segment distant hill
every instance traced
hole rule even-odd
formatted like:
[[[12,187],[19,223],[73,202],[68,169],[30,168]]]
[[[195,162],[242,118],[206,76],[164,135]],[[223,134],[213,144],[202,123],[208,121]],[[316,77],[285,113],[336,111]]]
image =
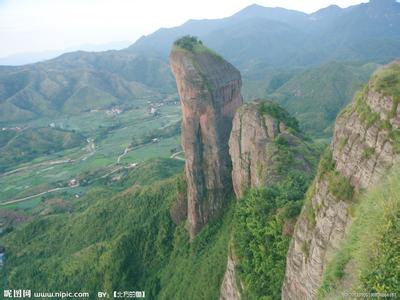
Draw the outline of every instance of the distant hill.
[[[148,36],[144,36],[125,50],[92,53],[80,51],[66,54],[49,61],[18,67],[0,67],[0,119],[3,123],[29,120],[56,113],[77,113],[89,109],[124,103],[132,103],[135,99],[147,97],[158,97],[162,94],[176,93],[175,83],[169,69],[167,56],[173,42],[178,38],[187,34],[195,35],[239,68],[244,78],[244,95],[251,97],[260,97],[273,92],[294,76],[312,68],[334,61],[341,63],[355,62],[364,63],[372,62],[382,64],[400,56],[400,4],[393,0],[373,0],[373,1],[343,9],[337,6],[331,6],[310,14],[279,8],[269,8],[256,5],[252,5],[227,18],[212,20],[191,20],[178,27],[160,29]],[[318,115],[311,116],[319,119],[325,114],[317,111]],[[330,109],[334,112],[338,112],[341,106]],[[299,112],[304,111],[298,100]],[[321,97],[320,102],[333,97]],[[343,99],[333,103],[343,103]],[[290,111],[294,112],[288,105]]]
[[[167,29],[161,29],[150,35],[143,37],[130,47],[130,51],[157,51],[162,54],[166,55],[175,39],[186,34],[196,35],[238,67],[245,71],[258,64],[273,66],[302,67],[315,65],[333,60],[358,60],[386,62],[400,55],[400,4],[393,0],[373,0],[369,2],[343,9],[337,6],[331,6],[308,15],[300,12],[277,8],[268,8],[257,5],[249,6],[231,17],[217,20],[191,20],[178,27]]]
[[[19,65],[30,64],[45,60],[52,59],[67,52],[71,52],[80,50],[89,51],[96,51],[119,50],[128,47],[131,43],[127,41],[120,41],[118,42],[111,42],[103,44],[87,44],[73,47],[69,47],[65,49],[39,51],[25,52],[4,56],[0,57],[0,65],[6,65],[15,66]]]
[[[169,93],[174,91],[173,81],[166,61],[155,56],[149,57],[125,51],[112,51],[93,53],[80,51],[62,55],[55,59],[31,65],[16,67],[0,67],[0,123],[22,121],[62,113],[77,113],[95,108],[102,108],[117,104],[130,103],[138,98],[159,97],[163,93]]]
[[[85,138],[81,135],[74,132],[61,130],[52,128],[25,128],[27,129],[13,130],[0,130],[0,173],[18,165],[32,160],[38,157],[47,155],[75,147],[82,146],[85,142]]]
[[[352,99],[354,94],[362,85],[366,83],[373,72],[379,65],[371,63],[362,65],[356,65],[333,62],[314,68],[310,69],[295,76],[288,81],[271,94],[270,97],[288,109],[299,121],[305,131],[317,137],[329,137],[332,133],[332,126],[339,111],[347,105]]]

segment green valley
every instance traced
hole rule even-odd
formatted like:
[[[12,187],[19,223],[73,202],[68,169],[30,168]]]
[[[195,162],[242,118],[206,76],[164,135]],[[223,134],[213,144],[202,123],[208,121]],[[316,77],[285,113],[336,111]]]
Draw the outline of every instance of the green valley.
[[[163,28],[141,37],[128,48],[98,52],[77,51],[28,65],[0,66],[0,299],[19,298],[19,293],[30,291],[36,299],[63,299],[59,294],[46,297],[34,293],[63,291],[89,293],[86,299],[132,298],[136,290],[148,299],[207,300],[245,300],[350,299],[362,297],[399,298],[400,291],[400,2],[393,0],[370,0],[346,7],[332,5],[322,9],[322,3],[301,1],[295,4],[308,12],[314,4],[321,9],[312,13],[282,8],[272,8],[253,4],[230,16],[219,19],[190,20],[177,27]],[[121,1],[117,4],[107,0],[95,5],[86,3],[92,18],[87,18],[81,3],[69,3],[76,13],[68,25],[79,26],[79,14],[83,15],[100,36],[113,32],[115,18],[126,26],[132,22],[142,22],[131,9],[111,15],[129,4],[140,12],[144,2]],[[37,9],[45,17],[51,7],[46,1],[25,9],[7,0],[7,6],[0,1],[1,32],[8,32],[12,7],[19,13]],[[151,25],[163,17],[171,17],[169,10],[187,9],[168,2],[165,7],[151,7],[151,14],[143,16]],[[108,17],[102,20],[108,29],[98,30],[95,20],[104,9]],[[219,13],[219,7],[203,2],[208,12]],[[4,47],[18,47],[11,38]],[[31,35],[39,43],[43,36]]]

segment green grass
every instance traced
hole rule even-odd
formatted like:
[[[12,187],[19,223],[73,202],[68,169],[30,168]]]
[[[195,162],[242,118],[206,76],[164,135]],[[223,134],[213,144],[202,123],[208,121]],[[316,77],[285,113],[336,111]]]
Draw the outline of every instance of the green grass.
[[[379,114],[371,110],[371,109],[367,103],[365,97],[367,96],[368,90],[368,86],[366,85],[363,90],[360,91],[356,94],[355,99],[355,109],[360,119],[367,127],[368,128],[370,127],[378,121],[380,120],[380,118]]]
[[[398,130],[393,130],[390,132],[390,136],[393,142],[394,150],[397,154],[400,153],[400,130],[396,129]]]
[[[353,198],[354,192],[354,188],[349,181],[349,179],[344,176],[338,171],[333,171],[328,174],[328,190],[335,196],[338,201],[351,201]]]
[[[375,148],[369,147],[367,148],[363,151],[362,159],[367,160],[372,157],[375,153]]]
[[[373,85],[376,90],[384,94],[384,95],[393,97],[393,106],[391,112],[390,118],[392,118],[396,115],[397,111],[398,104],[400,103],[400,65],[396,64],[392,64],[382,68],[375,73],[373,79]]]
[[[128,165],[132,163],[140,163],[158,157],[170,157],[172,148],[180,149],[180,139],[176,124],[180,124],[180,107],[176,105],[166,105],[160,108],[161,115],[157,117],[149,116],[144,108],[128,110],[117,117],[109,117],[103,111],[87,113],[78,116],[36,120],[28,125],[33,127],[40,126],[54,122],[57,126],[62,125],[69,130],[73,130],[91,138],[95,137],[96,153],[83,161],[79,160],[67,163],[51,166],[38,166],[16,173],[5,176],[0,176],[0,185],[5,187],[0,194],[0,201],[12,200],[42,192],[61,185],[66,185],[70,179],[88,176],[92,178],[95,173],[99,177],[120,166]],[[25,166],[29,167],[37,163],[53,160],[65,160],[70,159],[74,160],[85,155],[89,152],[81,147],[57,152],[47,156],[38,156],[35,160],[22,164],[15,165],[12,169]],[[135,150],[133,150],[121,159],[120,165],[116,166],[117,158],[134,140],[141,140],[145,137],[154,135],[160,138],[160,143],[148,143]],[[99,129],[106,129],[105,134],[98,136]],[[25,207],[22,202],[18,207]],[[36,203],[29,199],[28,203]]]
[[[318,168],[318,173],[317,177],[320,178],[324,175],[334,170],[335,166],[335,162],[333,160],[332,155],[332,151],[330,147],[328,146],[325,150],[321,156]]]
[[[389,119],[395,117],[400,100],[400,66],[396,64],[392,64],[381,68],[376,71],[372,77],[369,85],[365,85],[364,88],[357,93],[354,98],[355,103],[354,108],[362,122],[368,127],[378,123],[380,129],[392,130],[392,127],[388,120],[382,120],[379,114],[373,111],[366,102],[366,97],[370,88],[372,88],[386,96],[392,97],[393,101],[393,105],[389,115]]]
[[[397,169],[371,191],[361,196],[356,204],[353,204],[354,218],[347,235],[340,249],[329,263],[324,273],[323,280],[319,293],[319,298],[323,299],[328,295],[338,295],[345,285],[346,290],[365,292],[381,292],[400,293],[400,212],[400,177]],[[345,269],[350,262],[351,268]]]
[[[3,144],[0,148],[0,172],[4,172],[11,169],[17,165],[31,161],[41,156],[54,154],[62,151],[84,145],[86,142],[83,136],[75,132],[45,127],[46,128],[28,128],[15,132],[11,137],[7,131],[0,131],[0,142]]]
[[[316,214],[312,204],[312,198],[314,197],[315,193],[315,183],[316,185],[315,179],[311,184],[307,191],[304,202],[303,210],[309,226],[310,228],[314,228],[316,224]]]
[[[288,127],[298,132],[300,130],[298,121],[293,117],[290,114],[277,104],[271,101],[264,101],[259,104],[259,110],[261,114],[267,114],[274,118],[280,122],[282,122]]]

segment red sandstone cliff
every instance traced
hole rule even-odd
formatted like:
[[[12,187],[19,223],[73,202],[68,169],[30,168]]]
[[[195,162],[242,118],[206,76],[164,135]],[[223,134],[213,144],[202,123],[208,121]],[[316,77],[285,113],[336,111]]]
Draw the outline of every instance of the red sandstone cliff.
[[[188,228],[191,238],[207,223],[220,214],[232,193],[231,172],[231,162],[228,147],[228,142],[232,126],[232,120],[237,108],[242,104],[242,98],[240,93],[241,85],[241,77],[239,71],[229,63],[196,41],[189,49],[175,44],[170,55],[171,68],[175,76],[183,113],[182,138],[182,145],[185,152],[186,162],[185,169],[188,187],[187,191],[188,203]]]

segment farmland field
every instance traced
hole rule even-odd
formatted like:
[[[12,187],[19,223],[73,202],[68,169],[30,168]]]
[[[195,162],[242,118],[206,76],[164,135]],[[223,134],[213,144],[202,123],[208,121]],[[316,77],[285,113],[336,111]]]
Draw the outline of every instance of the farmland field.
[[[170,131],[164,136],[164,129],[168,129],[175,124],[180,124],[181,114],[179,103],[175,102],[164,103],[160,102],[152,103],[143,100],[135,102],[136,106],[114,114],[104,110],[97,110],[74,116],[64,116],[54,119],[44,118],[22,125],[32,128],[51,126],[75,132],[85,136],[86,142],[82,146],[38,157],[27,163],[16,165],[11,169],[0,174],[0,184],[2,188],[0,194],[0,209],[30,209],[49,198],[58,197],[69,199],[83,195],[88,188],[99,179],[116,174],[121,170],[135,167],[149,159],[170,157],[173,153],[181,151],[180,142],[180,132]],[[157,106],[157,113],[149,113],[149,106]]]

